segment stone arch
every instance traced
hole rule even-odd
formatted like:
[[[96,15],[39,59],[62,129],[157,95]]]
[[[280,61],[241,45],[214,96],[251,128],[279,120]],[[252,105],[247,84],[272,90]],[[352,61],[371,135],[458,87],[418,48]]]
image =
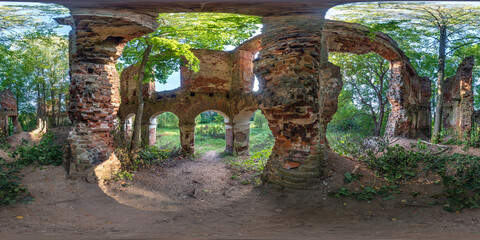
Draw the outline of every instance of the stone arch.
[[[173,114],[178,118],[178,116],[174,113],[170,111],[161,111],[163,112],[158,112],[154,114],[150,117],[148,119],[149,124],[148,125],[148,129],[143,129],[147,127],[146,123],[145,125],[142,124],[142,136],[143,140],[141,140],[145,143],[148,143],[148,145],[153,146],[156,144],[156,137],[157,121],[157,117],[164,113],[165,113],[169,112]]]
[[[390,62],[390,85],[387,93],[387,97],[392,107],[391,113],[388,118],[385,135],[390,138],[399,136],[411,138],[421,138],[428,139],[430,136],[431,113],[430,106],[430,80],[424,77],[420,77],[406,56],[395,41],[387,35],[380,32],[372,33],[364,26],[357,24],[327,20],[324,24],[323,32],[328,51],[333,52],[345,52],[357,54],[365,54],[373,51]],[[325,106],[323,110],[324,124],[325,129],[332,116],[336,111],[336,104],[330,104],[330,106]],[[340,84],[341,78],[338,78],[337,85]],[[331,91],[324,91],[327,96]],[[341,87],[337,89],[339,93]],[[333,98],[336,100],[338,95]],[[332,100],[331,95],[330,98],[325,98]]]
[[[208,109],[200,112],[199,111],[195,111],[199,113],[198,114],[194,116],[196,117],[199,116],[201,113],[210,111],[213,112],[214,112],[224,117],[225,135],[225,144],[226,146],[224,151],[227,152],[231,152],[230,148],[231,149],[233,149],[233,143],[231,122],[231,117],[229,117],[226,113],[219,110],[213,109]],[[194,137],[193,141],[195,142],[195,137],[196,133],[194,132],[193,137]],[[193,128],[194,130],[196,124],[194,120]]]
[[[132,134],[133,126],[133,118],[135,117],[135,113],[131,113],[127,115],[122,122],[123,122],[123,130],[125,131],[125,135],[127,136]]]

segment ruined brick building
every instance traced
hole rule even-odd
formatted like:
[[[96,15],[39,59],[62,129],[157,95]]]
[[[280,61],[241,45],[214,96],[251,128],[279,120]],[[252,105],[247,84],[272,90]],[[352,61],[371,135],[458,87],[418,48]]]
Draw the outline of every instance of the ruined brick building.
[[[256,109],[261,109],[265,114],[275,139],[275,145],[264,172],[265,180],[287,187],[304,188],[323,175],[326,143],[325,138],[326,126],[336,111],[338,94],[343,86],[339,68],[328,62],[328,51],[358,53],[375,52],[390,61],[391,78],[388,95],[393,110],[388,119],[387,136],[392,137],[427,138],[430,134],[430,80],[420,77],[394,41],[384,34],[377,33],[372,37],[367,28],[357,25],[324,20],[326,10],[335,4],[352,2],[348,0],[318,1],[299,0],[294,2],[282,1],[230,1],[210,2],[188,1],[172,2],[168,0],[79,1],[56,0],[71,10],[70,59],[71,76],[69,113],[74,126],[69,138],[69,176],[74,177],[106,177],[120,164],[113,153],[112,137],[110,132],[119,118],[126,122],[134,111],[136,94],[143,94],[147,101],[142,125],[144,141],[153,143],[155,134],[150,134],[155,124],[155,117],[166,110],[175,113],[180,119],[181,139],[183,151],[194,152],[194,117],[203,111],[214,110],[225,116],[227,129],[227,150],[242,154],[248,151],[248,120]],[[182,68],[181,89],[157,94],[150,85],[140,91],[132,87],[130,76],[135,67],[127,68],[121,78],[114,67],[128,41],[152,32],[156,29],[156,18],[159,12],[203,12],[245,13],[261,16],[263,24],[262,35],[246,42],[232,52],[197,50],[196,55],[202,60],[200,73],[194,73]],[[260,81],[260,92],[253,93],[252,88],[254,73]],[[258,51],[258,59],[253,58]]]
[[[14,96],[10,90],[0,91],[0,138],[5,137],[9,135],[9,124],[11,123],[13,126],[13,133],[18,133],[22,131],[21,125],[19,124],[18,117],[18,112],[16,100]]]

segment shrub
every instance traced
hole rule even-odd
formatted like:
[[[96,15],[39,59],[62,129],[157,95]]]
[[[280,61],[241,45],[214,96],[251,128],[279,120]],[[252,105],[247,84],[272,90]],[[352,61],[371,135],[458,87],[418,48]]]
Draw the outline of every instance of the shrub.
[[[139,153],[139,157],[147,166],[156,164],[159,165],[166,165],[164,164],[166,160],[181,156],[181,148],[177,147],[171,147],[171,146],[167,144],[167,145],[157,147],[155,146],[145,146]]]
[[[26,189],[21,187],[19,182],[20,178],[18,175],[19,171],[19,167],[13,163],[7,163],[2,159],[0,157],[0,204],[15,204],[22,194],[26,192]]]
[[[42,137],[38,144],[28,145],[27,141],[23,139],[21,145],[10,155],[15,158],[18,157],[17,163],[21,165],[28,165],[32,164],[41,165],[52,165],[57,166],[61,165],[63,158],[62,146],[53,144],[53,141],[57,138],[53,132],[46,132]]]
[[[179,121],[178,117],[173,113],[169,112],[167,112],[160,114],[157,118],[157,128],[174,127],[178,127]]]
[[[365,161],[378,177],[384,178],[387,182],[392,183],[387,187],[398,187],[404,184],[410,183],[420,175],[424,177],[431,176],[442,181],[442,189],[441,196],[445,197],[446,201],[445,210],[450,211],[458,211],[465,208],[476,208],[480,207],[480,157],[461,154],[455,154],[451,156],[441,155],[438,156],[426,151],[424,147],[420,145],[421,151],[408,151],[396,144],[396,146],[388,147],[379,158],[374,154],[369,154]],[[348,189],[342,188],[339,192],[331,194],[334,196],[354,196],[360,199],[359,196],[365,196],[365,192],[352,192]],[[364,187],[369,195],[368,199],[375,196],[382,187]],[[382,192],[382,196],[388,199],[391,192]]]
[[[197,125],[195,129],[196,135],[200,135],[211,138],[218,139],[224,139],[225,137],[225,129],[224,125],[214,124],[205,124],[201,125]]]
[[[368,155],[375,155],[385,150],[386,146],[388,146],[388,142],[386,139],[378,137],[368,137],[360,134],[348,133],[337,134],[329,133],[327,137],[329,145],[334,151],[340,155],[348,156],[356,160],[364,161]]]
[[[254,128],[263,128],[268,125],[268,122],[266,118],[262,113],[261,110],[257,110],[254,114],[254,118],[253,122],[254,124]]]

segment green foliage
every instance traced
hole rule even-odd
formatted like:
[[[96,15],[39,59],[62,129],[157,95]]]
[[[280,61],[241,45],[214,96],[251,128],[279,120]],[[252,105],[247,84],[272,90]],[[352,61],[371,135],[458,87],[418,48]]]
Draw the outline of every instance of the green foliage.
[[[68,97],[68,86],[69,82],[68,73],[69,68],[68,59],[68,41],[66,36],[60,36],[55,31],[59,26],[52,18],[68,15],[69,10],[62,6],[52,4],[30,5],[9,5],[0,7],[0,90],[10,89],[16,98],[19,112],[19,120],[24,130],[31,130],[35,128],[36,122],[35,116],[38,98],[44,99],[49,107],[61,100],[63,104]],[[58,103],[54,108],[58,113]],[[61,92],[62,99],[58,99]]]
[[[249,140],[250,148],[250,154],[255,155],[255,152],[256,153],[265,149],[270,149],[274,146],[275,140],[270,129],[262,129],[252,128],[250,131],[250,142]]]
[[[160,114],[157,118],[157,128],[164,128],[168,127],[173,128],[177,127],[178,128],[179,119],[178,118],[174,113],[168,112],[167,112]]]
[[[200,123],[206,123],[204,124],[213,123],[224,123],[224,117],[214,111],[207,111],[200,113],[195,119],[195,123],[199,124]]]
[[[134,174],[130,173],[129,171],[123,170],[124,171],[120,171],[114,179],[115,181],[124,180],[131,180],[129,181],[133,180]]]
[[[160,166],[165,166],[166,160],[172,160],[172,159],[181,155],[181,148],[179,147],[171,147],[167,145],[156,147],[158,146],[145,146],[139,153],[139,159],[147,166],[155,165]]]
[[[346,188],[341,188],[337,191],[339,192],[331,193],[328,195],[335,197],[340,197],[344,196],[349,197],[354,197],[359,200],[363,200],[367,201],[375,199],[376,197],[380,197],[384,200],[387,200],[395,198],[393,194],[399,193],[398,188],[398,186],[391,185],[393,186],[364,186],[362,187],[362,191],[354,192],[353,192]]]
[[[197,49],[224,50],[224,46],[237,46],[252,36],[258,30],[261,23],[261,18],[256,16],[252,16],[236,14],[220,13],[167,13],[159,15],[160,26],[155,34],[157,34],[186,43]]]
[[[195,126],[195,132],[196,136],[206,138],[221,139],[225,139],[225,126],[222,124],[200,124]]]
[[[132,172],[140,170],[143,168],[154,166],[165,167],[172,163],[175,159],[181,155],[181,150],[180,146],[173,145],[169,142],[163,145],[155,146],[145,146],[139,150],[137,159],[132,159],[129,150],[129,144],[123,132],[114,129],[111,133],[114,139],[115,147],[115,154],[119,160],[121,164],[121,170],[116,176],[120,179],[125,179],[125,176],[133,176]],[[176,137],[179,138],[178,131]]]
[[[383,122],[386,118],[388,109],[388,102],[386,95],[389,83],[389,62],[378,55],[374,53],[359,55],[348,53],[329,53],[329,61],[340,67],[344,85],[339,97],[339,103],[337,112],[329,125],[329,128],[338,131],[344,131],[347,129],[353,129],[358,130],[379,136]]]
[[[0,157],[0,204],[12,204],[16,203],[22,194],[26,192],[26,189],[22,187],[19,181],[21,179],[18,175],[20,168],[16,164],[12,163],[7,163],[2,159]]]
[[[362,192],[353,192],[345,188],[338,190],[340,191],[330,194],[337,197],[344,196],[353,196],[361,200],[372,200],[376,195],[380,195],[384,198],[395,192],[390,191],[408,183],[421,176],[424,177],[431,176],[435,179],[440,179],[443,186],[441,196],[445,197],[446,203],[445,211],[458,211],[465,208],[476,208],[480,207],[480,175],[480,157],[460,154],[455,154],[450,156],[444,155],[435,155],[426,150],[426,147],[420,142],[417,144],[421,151],[408,151],[398,145],[386,148],[382,155],[378,157],[374,154],[371,154],[364,160],[377,176],[382,178],[392,185],[378,187],[364,186]],[[436,180],[430,182],[437,182]]]
[[[270,130],[268,129],[264,129],[252,128],[250,134],[250,157],[246,157],[234,158],[226,162],[233,172],[234,179],[240,178],[239,176],[244,177],[241,183],[247,184],[251,183],[256,186],[260,185],[261,183],[260,177],[269,158],[272,152],[272,149],[274,145],[274,139]]]
[[[360,133],[350,132],[345,132],[343,133],[338,132],[334,133],[327,133],[327,138],[329,146],[338,154],[350,157],[356,160],[363,161],[371,155],[375,155],[383,151],[388,144],[387,140],[382,138],[376,137],[368,137]]]
[[[253,126],[256,128],[261,128],[268,127],[268,122],[266,118],[262,113],[261,110],[256,110],[254,114]]]
[[[349,183],[359,180],[362,176],[362,175],[349,172],[345,172],[344,175],[344,181],[345,183]]]
[[[24,166],[33,164],[36,165],[51,165],[58,166],[62,164],[63,157],[62,146],[54,144],[56,137],[53,132],[46,132],[42,137],[39,143],[37,144],[28,145],[27,141],[23,139],[21,145],[17,147],[15,151],[12,152],[11,157],[18,158],[17,163]]]
[[[376,175],[383,177],[386,181],[397,184],[401,184],[406,182],[410,180],[417,175],[418,165],[424,155],[423,153],[411,151],[412,152],[406,152],[404,148],[398,145],[394,146],[385,148],[387,149],[383,156],[377,158],[372,155],[367,159],[367,163],[370,168],[374,169]]]
[[[153,46],[151,55],[147,64],[144,81],[156,81],[160,83],[165,83],[169,75],[178,70],[181,65],[185,65],[194,71],[198,71],[199,61],[190,50],[190,48],[204,49],[221,50],[228,45],[238,45],[253,35],[258,28],[260,21],[258,17],[234,14],[212,13],[169,13],[167,14],[160,14],[158,20],[160,24],[158,29],[153,33],[149,35],[150,39],[148,43],[145,37],[134,39],[127,44],[120,59],[117,63],[117,69],[121,72],[124,68],[133,64],[139,64],[147,44],[151,44]]]

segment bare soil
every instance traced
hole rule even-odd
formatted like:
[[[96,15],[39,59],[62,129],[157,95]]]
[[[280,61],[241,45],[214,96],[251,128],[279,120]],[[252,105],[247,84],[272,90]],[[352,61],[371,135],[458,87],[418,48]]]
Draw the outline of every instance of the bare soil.
[[[351,171],[358,165],[360,174],[364,175],[361,183],[350,183],[349,188],[361,184],[373,184],[380,181],[367,169],[359,163],[337,155],[328,151],[327,177],[311,190],[277,190],[268,186],[255,187],[242,184],[239,180],[231,178],[232,174],[225,162],[212,151],[199,159],[184,161],[171,168],[146,170],[135,173],[133,181],[124,180],[95,183],[67,180],[63,167],[25,168],[22,172],[24,176],[22,183],[35,199],[32,203],[0,206],[0,239],[480,239],[480,210],[465,210],[460,213],[450,213],[443,210],[441,205],[433,206],[425,203],[428,199],[414,198],[408,194],[400,195],[395,199],[384,201],[380,199],[369,201],[359,201],[355,199],[329,197],[328,193],[346,185],[343,181],[345,171]]]

